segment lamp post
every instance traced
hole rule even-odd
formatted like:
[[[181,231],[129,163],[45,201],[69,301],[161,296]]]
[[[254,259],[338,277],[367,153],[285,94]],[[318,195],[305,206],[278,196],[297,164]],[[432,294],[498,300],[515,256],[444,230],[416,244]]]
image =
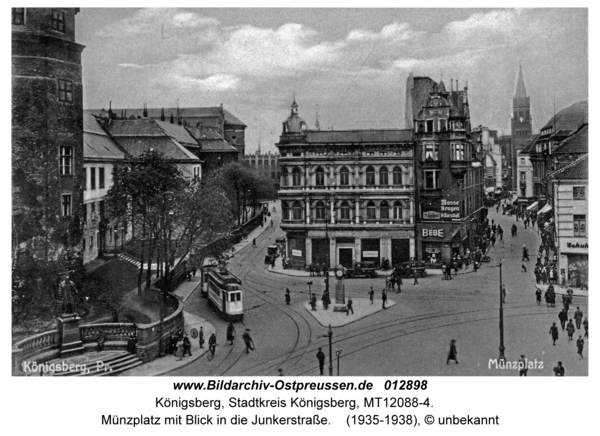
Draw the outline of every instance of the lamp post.
[[[337,360],[337,376],[339,376],[340,370],[340,356],[342,352],[342,350],[336,350]]]
[[[500,298],[499,315],[499,325],[500,337],[499,356],[499,360],[504,361],[506,360],[504,352],[505,352],[504,341],[504,332],[503,309],[503,302],[502,279],[502,261],[500,261],[499,268],[499,294]]]
[[[313,284],[312,280],[311,282],[308,282],[307,284],[309,288],[309,301],[312,297],[311,288],[312,283]]]
[[[332,338],[333,332],[331,326],[331,324],[329,324],[328,334],[329,340],[329,376],[333,376],[333,366],[332,347]]]
[[[115,227],[113,231],[114,233],[114,254],[116,258],[117,252],[117,248],[118,232],[119,234],[116,224]]]

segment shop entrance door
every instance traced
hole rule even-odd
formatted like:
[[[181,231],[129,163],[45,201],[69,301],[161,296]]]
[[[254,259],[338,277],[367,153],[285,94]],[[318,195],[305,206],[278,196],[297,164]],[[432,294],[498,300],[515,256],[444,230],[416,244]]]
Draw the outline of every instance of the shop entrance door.
[[[353,264],[353,249],[351,248],[339,248],[339,263],[346,268],[352,268]]]

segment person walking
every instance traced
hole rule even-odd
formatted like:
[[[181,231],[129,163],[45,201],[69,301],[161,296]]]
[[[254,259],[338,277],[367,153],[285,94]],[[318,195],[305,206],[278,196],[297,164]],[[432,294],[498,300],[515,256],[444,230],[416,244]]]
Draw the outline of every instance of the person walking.
[[[386,309],[387,294],[385,290],[385,288],[382,292],[382,309]]]
[[[447,358],[447,362],[445,363],[449,364],[449,361],[452,360],[456,362],[457,365],[459,363],[457,359],[457,353],[456,340],[452,339],[450,343],[450,346]]]
[[[561,327],[564,332],[565,328],[565,325],[568,318],[568,316],[564,308],[559,312],[558,316],[561,326]]]
[[[183,339],[183,356],[184,358],[187,352],[191,358],[192,355],[191,350],[191,343],[189,339],[187,334],[186,333]]]
[[[181,361],[183,357],[183,340],[179,338],[176,344],[176,349],[175,353],[176,359],[177,361]]]
[[[586,316],[586,318],[583,320],[583,324],[585,332],[584,337],[588,338],[588,331],[589,323]]]
[[[234,345],[233,344],[235,337],[235,329],[232,322],[230,322],[227,328],[226,335],[227,340],[230,342],[230,345]]]
[[[317,302],[316,295],[317,294],[312,294],[310,301],[311,311],[316,311]]]
[[[446,266],[445,262],[443,262],[441,267],[442,271],[442,279],[440,280],[447,280],[447,277]]]
[[[252,243],[254,249],[256,246],[256,238],[253,238],[253,242]]]
[[[577,307],[577,309],[574,314],[574,317],[577,329],[580,329],[583,317],[583,313],[581,311],[579,307]]]
[[[413,285],[417,285],[419,284],[418,280],[418,276],[416,272],[415,273]]]
[[[322,348],[319,348],[317,353],[316,356],[318,360],[319,364],[320,375],[323,375],[324,373],[325,355],[322,350]]]
[[[553,342],[553,344],[554,346],[559,337],[558,333],[558,329],[555,322],[553,324],[550,329],[549,334],[550,332]]]
[[[324,310],[327,310],[330,303],[329,291],[325,291],[324,292],[321,298]]]
[[[536,288],[536,293],[535,291],[537,305],[540,305],[541,303],[542,291],[538,288]]]
[[[580,357],[580,359],[583,359],[583,352],[584,344],[584,340],[581,335],[580,335],[576,342],[577,350],[577,352]]]
[[[369,296],[370,302],[372,305],[374,302],[374,291],[372,286],[370,290],[367,294]]]
[[[250,335],[250,329],[246,329],[245,333],[243,334],[243,338],[246,348],[246,353],[248,354],[250,350],[254,350],[254,344],[253,340]]]
[[[289,288],[286,288],[286,289],[285,297],[286,305],[290,305],[291,300],[291,296]]]
[[[528,369],[527,366],[527,362],[524,354],[522,354],[520,360],[518,361],[519,375],[520,376],[527,376]]]
[[[557,364],[557,365],[553,370],[555,374],[555,376],[561,376],[559,377],[565,376],[565,369],[561,361],[560,360]]]
[[[351,311],[353,315],[354,314],[353,307],[353,302],[351,298],[349,298],[347,304],[346,308],[347,316],[348,316]]]
[[[575,331],[575,326],[572,321],[570,318],[566,328],[568,336],[568,339],[569,343],[572,339],[573,341],[573,335]]]
[[[203,327],[200,327],[199,334],[199,348],[203,348],[203,345],[205,341],[204,338],[204,334]]]
[[[524,263],[522,263],[522,273],[526,273],[527,271],[526,267]]]
[[[522,261],[526,261],[525,260],[529,261],[528,250],[525,245],[523,245],[522,254]]]

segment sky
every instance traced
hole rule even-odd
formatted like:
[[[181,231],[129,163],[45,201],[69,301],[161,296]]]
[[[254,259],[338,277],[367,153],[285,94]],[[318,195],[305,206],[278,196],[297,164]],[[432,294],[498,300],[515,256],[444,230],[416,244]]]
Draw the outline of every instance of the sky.
[[[180,107],[217,106],[221,103],[246,123],[246,153],[254,153],[260,142],[262,151],[274,150],[295,94],[300,115],[312,129],[318,116],[321,129],[404,128],[405,87],[408,75],[428,76],[437,81],[442,79],[448,89],[451,79],[457,80],[461,89],[468,83],[472,126],[483,125],[509,135],[511,108],[519,66],[523,68],[527,93],[531,98],[534,133],[549,120],[553,113],[578,101],[588,100],[588,9],[341,9],[310,8],[302,9],[150,9],[82,8],[76,19],[76,41],[86,46],[82,56],[85,108],[107,108],[111,100],[113,109],[151,107]]]

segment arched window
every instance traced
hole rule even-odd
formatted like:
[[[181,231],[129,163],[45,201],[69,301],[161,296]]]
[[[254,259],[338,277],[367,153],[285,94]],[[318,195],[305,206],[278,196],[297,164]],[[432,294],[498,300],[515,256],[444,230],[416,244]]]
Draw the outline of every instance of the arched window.
[[[300,202],[296,201],[293,203],[292,210],[292,220],[302,220],[302,206]]]
[[[289,210],[289,205],[287,201],[283,201],[282,204],[282,219],[284,220],[288,220],[290,219],[289,214],[290,208]]]
[[[396,201],[393,206],[393,219],[395,220],[399,220],[403,219],[403,209],[402,204],[400,201]]]
[[[393,171],[393,185],[402,185],[402,171],[400,167],[395,167]]]
[[[323,202],[319,201],[316,206],[316,219],[319,220],[325,220],[326,218],[326,210],[325,206]]]
[[[324,186],[325,182],[325,176],[324,171],[322,167],[318,167],[315,174],[315,185],[318,186]]]
[[[343,167],[340,171],[340,185],[344,186],[348,186],[349,184],[349,171],[347,167]]]
[[[385,220],[389,219],[389,206],[387,202],[385,201],[383,201],[380,206],[380,216],[381,220]]]
[[[372,166],[368,166],[366,170],[366,185],[371,185],[369,186],[375,185],[375,171],[373,167]]]
[[[300,186],[301,184],[301,177],[302,173],[300,168],[299,167],[295,167],[293,170],[292,175],[292,185],[295,186]]]
[[[376,218],[376,207],[374,202],[372,201],[370,201],[367,205],[367,219],[370,220],[375,220]]]
[[[388,176],[388,171],[387,167],[383,167],[380,169],[379,176],[379,184],[382,185],[388,185],[389,181]]]
[[[287,168],[283,168],[281,182],[282,186],[289,186],[289,171]]]
[[[350,207],[348,203],[344,201],[341,205],[340,210],[340,216],[341,220],[350,220]]]

